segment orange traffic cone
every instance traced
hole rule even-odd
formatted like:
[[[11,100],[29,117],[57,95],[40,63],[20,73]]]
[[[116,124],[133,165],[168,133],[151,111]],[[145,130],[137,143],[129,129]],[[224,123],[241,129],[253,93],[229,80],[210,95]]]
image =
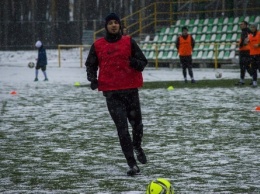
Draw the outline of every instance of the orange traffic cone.
[[[260,106],[256,106],[255,109],[255,111],[260,111]]]
[[[17,92],[15,91],[11,91],[10,94],[13,95],[17,95]]]

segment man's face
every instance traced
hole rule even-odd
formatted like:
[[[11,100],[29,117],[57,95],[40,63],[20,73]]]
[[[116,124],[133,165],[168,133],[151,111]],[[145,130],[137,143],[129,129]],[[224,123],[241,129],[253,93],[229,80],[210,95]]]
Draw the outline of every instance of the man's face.
[[[188,32],[185,28],[182,32],[182,35],[185,36],[189,33]]]
[[[107,25],[107,29],[110,34],[118,34],[120,30],[120,26],[118,21],[114,20],[110,20]]]
[[[251,26],[250,28],[252,32],[254,32],[258,29],[254,26]]]
[[[247,27],[247,25],[243,22],[241,22],[240,25],[240,29],[243,29]]]

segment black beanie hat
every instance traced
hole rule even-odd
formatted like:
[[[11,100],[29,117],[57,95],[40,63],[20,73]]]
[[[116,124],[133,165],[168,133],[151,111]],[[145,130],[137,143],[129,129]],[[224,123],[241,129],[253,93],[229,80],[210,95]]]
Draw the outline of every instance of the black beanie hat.
[[[121,22],[119,16],[115,13],[112,13],[108,14],[105,18],[105,29],[107,29],[107,25],[110,20],[116,20],[119,24],[121,29]]]
[[[189,31],[188,30],[188,29],[185,25],[183,28],[182,26],[182,31],[185,30]]]

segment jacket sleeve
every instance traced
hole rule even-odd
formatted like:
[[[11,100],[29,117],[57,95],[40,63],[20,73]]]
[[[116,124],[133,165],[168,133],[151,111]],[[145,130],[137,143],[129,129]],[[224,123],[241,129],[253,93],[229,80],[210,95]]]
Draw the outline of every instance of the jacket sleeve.
[[[148,62],[145,56],[140,48],[137,44],[135,40],[131,38],[131,54],[130,65],[134,68],[139,71],[143,71],[143,70],[147,64]],[[134,65],[131,65],[132,64]]]
[[[248,28],[244,29],[246,30],[242,30],[241,37],[241,41],[239,45],[239,47],[243,47],[244,46],[248,44],[244,44],[245,39],[249,37],[247,36],[252,33],[250,29]]]
[[[241,37],[241,41],[239,47],[241,47],[245,46],[244,42],[248,35],[247,36],[247,32],[243,31],[242,30]]]
[[[98,60],[95,49],[94,44],[93,44],[90,49],[87,59],[85,63],[87,75],[88,82],[89,81],[91,82],[97,79],[98,64]]]
[[[194,49],[195,43],[195,41],[193,37],[191,35],[191,43],[192,49]]]
[[[175,42],[177,50],[179,50],[179,37],[177,37],[176,42]]]

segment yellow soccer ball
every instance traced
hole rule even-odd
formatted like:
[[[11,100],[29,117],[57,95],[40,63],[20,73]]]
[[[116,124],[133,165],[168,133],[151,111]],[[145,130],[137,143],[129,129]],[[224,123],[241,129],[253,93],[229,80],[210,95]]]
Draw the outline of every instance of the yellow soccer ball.
[[[158,178],[155,180],[151,181],[147,187],[146,194],[174,194],[174,192],[173,187],[172,187],[170,182],[167,180],[162,178]]]
[[[174,87],[172,86],[170,86],[166,89],[169,91],[175,90],[174,89]]]

